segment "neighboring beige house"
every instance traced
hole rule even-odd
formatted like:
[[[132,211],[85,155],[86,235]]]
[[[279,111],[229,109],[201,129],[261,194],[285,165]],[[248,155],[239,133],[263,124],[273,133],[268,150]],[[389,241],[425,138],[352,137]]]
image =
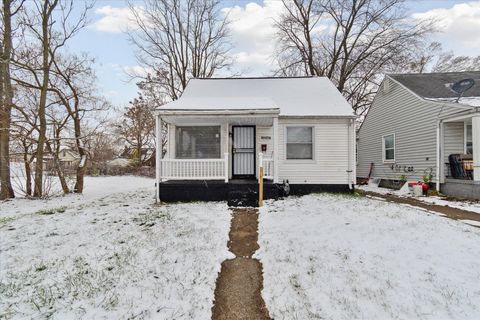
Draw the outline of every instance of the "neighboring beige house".
[[[382,183],[386,186],[402,178],[409,180],[421,180],[424,175],[432,175],[434,184],[445,194],[463,198],[480,199],[480,71],[470,72],[436,73],[426,74],[396,74],[386,75],[367,115],[358,132],[357,148],[358,152],[357,177],[362,178],[368,177],[382,179]],[[473,79],[476,83],[457,101],[458,95],[450,86],[463,79]]]

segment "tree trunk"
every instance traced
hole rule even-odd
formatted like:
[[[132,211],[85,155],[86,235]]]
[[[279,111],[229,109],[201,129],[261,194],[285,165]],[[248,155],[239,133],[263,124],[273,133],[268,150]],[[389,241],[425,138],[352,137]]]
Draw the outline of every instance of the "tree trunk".
[[[87,161],[87,157],[85,149],[81,140],[81,126],[78,112],[76,112],[76,117],[74,120],[74,126],[76,142],[77,149],[80,157],[80,162],[77,168],[76,177],[76,181],[74,189],[74,193],[82,193],[84,186],[84,177],[86,169]],[[78,108],[75,109],[78,110]]]
[[[65,175],[61,166],[59,162],[58,155],[59,150],[53,150],[50,143],[47,140],[46,144],[49,151],[52,155],[53,157],[54,167],[60,182],[62,189],[63,193],[66,194],[70,193],[67,182],[66,183]]]
[[[10,73],[10,62],[12,46],[11,15],[11,0],[3,0],[3,21],[4,28],[3,47],[0,52],[1,59],[0,66],[0,152],[0,200],[14,197],[14,193],[11,182],[10,163],[10,156],[9,152],[11,115],[13,90],[12,92]]]
[[[43,79],[40,93],[40,97],[38,109],[38,115],[40,127],[39,128],[39,134],[36,153],[36,157],[34,189],[34,197],[41,197],[43,193],[43,171],[44,147],[46,140],[46,131],[47,127],[46,118],[46,103],[49,80],[50,65],[49,60],[49,19],[50,15],[48,14],[49,10],[49,5],[48,1],[45,1],[42,14],[42,54],[43,60],[42,65]]]
[[[31,162],[31,161],[28,157],[28,148],[25,148],[24,154],[23,156],[25,172],[26,183],[25,188],[26,186],[25,191],[27,196],[31,196],[32,194],[31,167],[30,168]]]

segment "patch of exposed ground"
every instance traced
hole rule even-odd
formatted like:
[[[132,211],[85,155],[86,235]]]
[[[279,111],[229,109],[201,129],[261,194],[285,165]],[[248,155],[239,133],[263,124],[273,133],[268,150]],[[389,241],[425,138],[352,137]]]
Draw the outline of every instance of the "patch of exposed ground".
[[[457,220],[469,220],[476,221],[480,222],[480,215],[477,213],[460,209],[447,206],[432,204],[421,201],[414,198],[406,197],[400,197],[395,195],[389,194],[382,194],[374,192],[368,191],[362,191],[363,194],[381,198],[389,202],[400,203],[422,208],[428,210],[440,213],[445,216],[452,219]]]
[[[258,211],[254,209],[234,209],[230,233],[229,250],[236,255],[236,258],[227,260],[222,263],[221,271],[217,280],[215,292],[215,301],[212,311],[212,319],[217,320],[270,319],[261,292],[263,284],[262,264],[256,259],[251,259],[252,256],[258,248]]]

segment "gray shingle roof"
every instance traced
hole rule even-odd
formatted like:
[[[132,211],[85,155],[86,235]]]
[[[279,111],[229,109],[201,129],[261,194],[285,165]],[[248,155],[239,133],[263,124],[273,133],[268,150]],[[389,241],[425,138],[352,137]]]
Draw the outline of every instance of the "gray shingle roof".
[[[470,78],[475,80],[475,85],[463,94],[464,97],[480,97],[480,71],[470,71],[466,72],[458,72],[436,73],[410,74],[389,74],[388,76],[394,79],[418,95],[424,98],[454,98],[458,96],[457,93],[450,89],[450,86],[457,81]]]

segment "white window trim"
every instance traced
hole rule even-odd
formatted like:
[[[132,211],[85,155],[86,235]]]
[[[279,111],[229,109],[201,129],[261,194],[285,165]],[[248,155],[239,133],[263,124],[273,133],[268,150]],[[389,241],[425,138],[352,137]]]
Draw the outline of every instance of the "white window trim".
[[[393,134],[382,135],[382,159],[383,163],[395,163],[396,161],[396,136],[394,132]],[[386,137],[391,136],[393,135],[393,142],[394,158],[392,159],[386,159],[385,136]]]
[[[173,159],[183,159],[185,158],[178,158],[176,150],[177,146],[176,131],[178,127],[209,127],[216,126],[220,127],[220,157],[214,159],[222,159],[224,153],[222,141],[223,137],[223,128],[221,124],[217,123],[208,123],[194,124],[190,124],[184,123],[186,124],[180,124],[172,125],[173,129],[173,155]],[[186,159],[189,160],[194,160],[199,158],[194,158],[192,159]]]
[[[284,130],[284,160],[289,162],[290,163],[296,163],[294,162],[303,163],[313,163],[316,161],[315,144],[315,126],[310,124],[288,124],[290,125],[285,125]],[[288,159],[287,156],[288,132],[287,134],[288,128],[294,128],[296,127],[307,127],[312,128],[312,159]]]
[[[470,124],[465,121],[464,124],[464,152],[462,153],[467,154],[467,129],[468,125],[473,125],[471,124]]]

